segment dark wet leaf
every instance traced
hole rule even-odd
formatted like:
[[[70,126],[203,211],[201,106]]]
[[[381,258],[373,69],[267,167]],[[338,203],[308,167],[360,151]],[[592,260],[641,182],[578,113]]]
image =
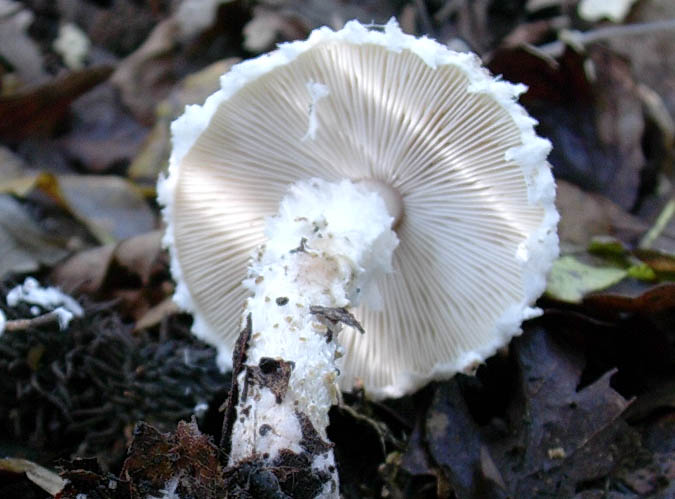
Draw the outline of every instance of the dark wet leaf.
[[[382,485],[377,476],[378,464],[385,459],[388,428],[380,422],[357,411],[347,405],[340,407],[331,408],[330,419],[331,423],[328,429],[328,437],[335,445],[335,451],[336,461],[341,472],[341,481],[340,485],[341,493],[346,499],[357,499],[366,495],[372,495],[377,496]]]
[[[426,437],[430,455],[445,475],[455,494],[459,499],[479,497],[508,497],[506,487],[500,472],[495,465],[488,449],[482,440],[481,433],[470,414],[456,380],[441,384],[436,391],[426,419]]]
[[[659,411],[666,409],[675,410],[675,380],[666,380],[659,384],[654,388],[639,396],[626,412],[626,418],[630,421],[640,421]]]
[[[646,161],[642,149],[642,139],[644,131],[644,120],[641,100],[628,62],[618,57],[608,50],[598,47],[592,47],[589,60],[593,62],[594,90],[595,123],[600,147],[606,152],[609,163],[605,165],[605,170],[612,173],[611,181],[601,189],[608,197],[628,210],[636,204],[640,183],[640,175]]]
[[[408,439],[406,452],[402,455],[400,465],[403,470],[412,475],[433,475],[433,466],[427,453],[426,444],[424,440],[426,422],[424,417],[419,417]]]
[[[506,50],[497,52],[490,62],[491,69],[509,80],[527,83],[529,90],[522,99],[527,108],[541,122],[538,131],[552,141],[554,147],[549,159],[553,165],[556,176],[571,181],[586,190],[601,193],[625,209],[632,209],[637,201],[640,187],[640,174],[646,163],[642,150],[644,123],[641,99],[628,63],[610,51],[594,45],[590,48],[588,58],[568,48],[560,58],[555,60],[527,49]]]
[[[584,299],[584,305],[593,308],[605,310],[612,310],[616,313],[623,311],[638,311],[646,314],[660,312],[675,308],[675,283],[650,284],[634,280],[627,280],[603,292],[587,295]]]
[[[513,404],[510,416],[513,438],[495,443],[492,455],[514,497],[531,497],[548,494],[572,496],[578,484],[591,481],[610,473],[616,464],[617,457],[625,452],[633,443],[629,440],[625,441],[627,425],[618,419],[630,403],[611,387],[609,381],[614,372],[610,371],[589,385],[578,389],[585,359],[580,354],[540,327],[534,327],[515,341],[513,346],[519,369],[519,392],[523,404]]]
[[[73,72],[32,89],[26,90],[7,96],[0,96],[0,114],[3,118],[0,122],[0,138],[9,141],[16,141],[32,136],[46,136],[51,135],[55,127],[62,121],[68,110],[71,103],[78,97],[107,79],[112,72],[112,68],[108,66],[100,66]]]

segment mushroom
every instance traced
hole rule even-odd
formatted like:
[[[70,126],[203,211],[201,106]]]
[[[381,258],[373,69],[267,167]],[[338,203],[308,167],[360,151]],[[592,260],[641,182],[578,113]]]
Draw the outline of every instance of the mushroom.
[[[172,126],[174,142],[168,177],[159,181],[159,197],[167,226],[165,242],[171,251],[176,303],[194,315],[193,332],[218,348],[220,367],[229,368],[239,328],[233,327],[246,301],[242,327],[250,316],[246,368],[237,374],[239,397],[231,462],[243,462],[247,456],[266,454],[272,463],[283,449],[307,452],[299,442],[315,441],[312,469],[331,470],[320,494],[336,494],[337,477],[325,432],[328,406],[336,400],[335,379],[347,391],[359,380],[372,398],[393,397],[412,392],[431,380],[471,371],[519,332],[521,322],[541,312],[532,305],[544,289],[546,275],[557,252],[555,185],[546,159],[551,143],[535,135],[535,122],[515,100],[527,88],[492,78],[473,54],[454,53],[431,39],[404,35],[393,19],[379,31],[352,21],[336,32],[324,27],[312,32],[307,40],[283,44],[275,51],[233,67],[221,80],[221,89],[200,106],[190,106]],[[251,426],[239,420],[256,419]]]

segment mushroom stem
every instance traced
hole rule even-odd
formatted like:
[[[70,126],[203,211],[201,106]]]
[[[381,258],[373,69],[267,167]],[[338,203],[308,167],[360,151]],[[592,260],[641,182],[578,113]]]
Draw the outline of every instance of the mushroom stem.
[[[338,401],[339,389],[337,383],[339,371],[336,361],[343,351],[335,339],[343,324],[361,328],[348,311],[372,286],[377,277],[391,270],[392,254],[399,240],[391,229],[393,221],[381,196],[364,186],[346,181],[331,183],[315,179],[294,185],[282,202],[277,216],[268,220],[266,230],[268,241],[253,255],[246,284],[254,293],[247,303],[245,317],[251,316],[251,335],[244,365],[237,377],[238,395],[235,420],[232,430],[230,465],[261,461],[271,470],[283,468],[287,471],[276,476],[282,489],[288,493],[282,482],[287,478],[288,486],[303,486],[307,497],[339,497],[338,478],[332,448],[326,434],[329,408]],[[303,475],[290,477],[288,469],[300,469]]]

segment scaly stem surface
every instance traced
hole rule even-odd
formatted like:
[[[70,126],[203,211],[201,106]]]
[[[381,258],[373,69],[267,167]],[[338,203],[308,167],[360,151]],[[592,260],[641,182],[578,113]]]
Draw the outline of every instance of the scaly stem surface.
[[[304,496],[339,497],[339,486],[332,446],[327,437],[328,412],[339,396],[337,381],[339,371],[336,361],[342,354],[336,335],[344,324],[360,328],[348,309],[359,302],[360,296],[376,293],[373,284],[379,275],[391,270],[392,253],[398,242],[391,228],[392,220],[381,197],[365,187],[346,181],[337,184],[313,180],[294,186],[281,204],[279,214],[267,223],[268,242],[253,257],[245,284],[254,292],[247,303],[245,317],[251,318],[245,361],[236,375],[237,402],[230,447],[230,465],[239,465],[246,462],[262,463],[271,470],[295,470],[299,473],[290,478],[277,473],[276,478],[283,488],[302,486]]]

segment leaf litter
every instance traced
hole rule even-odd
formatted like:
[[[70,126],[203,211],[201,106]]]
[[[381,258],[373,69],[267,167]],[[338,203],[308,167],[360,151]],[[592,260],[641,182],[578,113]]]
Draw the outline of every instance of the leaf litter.
[[[34,322],[0,337],[0,451],[14,460],[0,463],[0,496],[133,498],[140,497],[253,497],[270,489],[271,469],[232,470],[218,445],[230,379],[216,370],[215,352],[188,334],[190,319],[177,312],[154,200],[154,179],[165,167],[170,148],[169,123],[189,104],[202,102],[218,85],[218,76],[234,62],[271,48],[277,42],[302,37],[322,23],[337,27],[350,18],[379,23],[396,14],[407,32],[431,35],[454,48],[477,50],[495,73],[530,86],[521,101],[540,122],[538,132],[553,141],[552,165],[557,178],[562,252],[540,303],[545,315],[524,325],[524,333],[478,369],[476,377],[459,376],[399,400],[373,403],[362,390],[346,396],[331,412],[330,439],[335,442],[344,498],[523,497],[667,497],[675,495],[675,221],[673,206],[674,87],[672,58],[675,42],[667,21],[675,15],[669,0],[626,2],[368,1],[109,1],[16,2],[0,0],[0,42],[0,75],[0,309],[7,322],[31,316],[30,306],[8,307],[6,293],[30,275],[72,294],[84,304],[84,316],[74,318],[63,332],[55,322]],[[79,30],[79,52],[63,47],[63,26]],[[25,477],[28,470],[37,470],[38,480]]]

